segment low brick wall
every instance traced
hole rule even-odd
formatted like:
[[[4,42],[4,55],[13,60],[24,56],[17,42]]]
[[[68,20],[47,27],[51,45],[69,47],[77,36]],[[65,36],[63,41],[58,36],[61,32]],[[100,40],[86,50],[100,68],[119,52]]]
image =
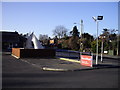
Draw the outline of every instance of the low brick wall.
[[[16,56],[16,57],[20,58],[20,48],[12,48],[12,55]]]
[[[12,48],[12,54],[17,57],[20,58],[54,58],[56,54],[55,55],[55,50],[53,49],[28,49],[16,48]]]

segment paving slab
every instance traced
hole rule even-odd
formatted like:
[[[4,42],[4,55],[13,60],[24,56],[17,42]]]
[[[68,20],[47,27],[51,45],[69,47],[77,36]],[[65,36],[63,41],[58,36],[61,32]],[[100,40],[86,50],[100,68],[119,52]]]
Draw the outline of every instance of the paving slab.
[[[23,58],[25,59],[20,59],[18,60],[22,60],[22,61],[30,64],[35,66],[39,67],[44,70],[57,71],[73,71],[77,70],[90,69],[94,67],[89,67],[83,66],[79,63],[78,62],[80,62],[79,60],[77,63],[75,62],[68,61],[57,59],[37,59],[33,58],[35,59],[27,58]]]

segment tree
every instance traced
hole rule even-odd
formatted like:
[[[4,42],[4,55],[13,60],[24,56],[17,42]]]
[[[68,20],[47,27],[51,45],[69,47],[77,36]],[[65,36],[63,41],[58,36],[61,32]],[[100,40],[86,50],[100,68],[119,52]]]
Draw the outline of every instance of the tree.
[[[100,39],[102,44],[102,41],[104,43],[104,47],[103,50],[108,51],[109,47],[109,43],[110,37],[109,39],[110,34],[109,29],[105,28],[104,30],[103,28],[103,32],[99,37],[99,41]],[[99,45],[101,46],[101,44]],[[101,51],[100,49],[99,51]],[[102,47],[100,47],[100,48],[101,48]]]
[[[69,49],[69,38],[68,40],[64,40],[62,43],[62,48],[65,49]]]
[[[48,45],[48,41],[49,39],[48,35],[44,35],[40,34],[39,36],[39,40],[45,45]]]
[[[115,56],[116,55],[118,54],[118,46],[119,40],[118,36],[115,32],[119,30],[112,29],[111,32],[111,34],[109,36],[109,50],[113,50]]]
[[[76,26],[74,26],[72,31],[70,32],[72,35],[72,36],[69,41],[69,45],[71,49],[75,50],[79,50],[79,34],[78,30]]]
[[[70,35],[71,33],[74,38],[76,36],[79,37],[79,33],[77,27],[78,26],[74,26],[72,32],[71,30]]]
[[[79,50],[79,37],[75,36],[73,38],[72,36],[69,40],[69,48],[73,49],[74,50]]]
[[[95,40],[91,42],[91,48],[93,53],[96,53],[96,41]]]
[[[107,41],[108,43],[110,33],[109,30],[110,29],[105,29],[107,28],[103,29],[103,33],[102,36],[105,36],[105,41]]]
[[[41,41],[49,38],[48,35],[44,35],[40,34],[39,37],[40,42]]]
[[[83,44],[83,49],[90,49],[91,47],[91,43],[94,39],[93,36],[88,33],[83,33],[82,35],[82,39],[81,40]]]
[[[91,48],[93,53],[96,53],[96,49],[97,43],[96,45],[96,40],[95,40],[91,42]],[[98,53],[100,53],[101,49],[101,40],[98,40]]]
[[[65,33],[69,30],[62,25],[58,25],[60,26],[56,26],[56,27],[53,31],[53,35],[56,36],[58,36],[59,39],[63,37],[63,36],[67,34]]]
[[[112,29],[114,30],[106,29],[107,28],[103,29],[103,34],[99,35],[102,36],[106,37],[104,39],[104,50],[114,50],[117,46],[117,36],[114,32],[114,34],[112,33],[116,30]]]

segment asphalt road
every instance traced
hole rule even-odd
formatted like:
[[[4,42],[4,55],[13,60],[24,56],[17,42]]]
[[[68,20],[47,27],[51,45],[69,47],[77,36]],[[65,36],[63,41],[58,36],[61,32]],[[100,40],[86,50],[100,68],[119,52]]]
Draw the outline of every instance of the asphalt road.
[[[3,69],[2,76],[2,86],[3,90],[5,88],[118,88],[118,69],[120,68],[110,68],[96,69],[92,70],[74,71],[61,72],[49,71],[43,71],[38,67],[36,67],[32,65],[17,59],[9,55],[7,55],[3,54],[2,59],[2,71]]]

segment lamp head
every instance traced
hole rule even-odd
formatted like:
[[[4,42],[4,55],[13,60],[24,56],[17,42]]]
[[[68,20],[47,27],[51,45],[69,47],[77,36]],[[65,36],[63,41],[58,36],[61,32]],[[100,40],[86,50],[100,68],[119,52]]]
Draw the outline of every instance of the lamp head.
[[[96,21],[98,20],[93,16],[92,18]]]
[[[97,20],[103,20],[103,16],[99,16],[98,15]]]

